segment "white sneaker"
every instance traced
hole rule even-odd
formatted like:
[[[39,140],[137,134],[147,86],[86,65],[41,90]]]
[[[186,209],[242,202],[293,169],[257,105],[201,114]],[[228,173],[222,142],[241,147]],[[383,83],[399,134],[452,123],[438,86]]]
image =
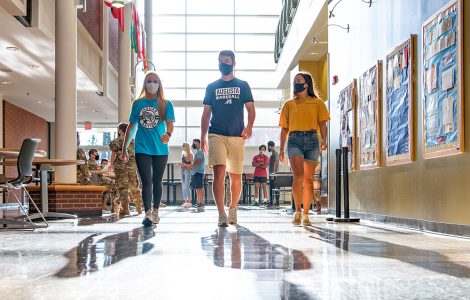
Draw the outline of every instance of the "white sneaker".
[[[218,222],[218,226],[221,227],[226,227],[228,226],[227,221],[227,216],[224,211],[224,213],[223,214],[219,214]]]
[[[238,224],[237,223],[237,208],[229,208],[228,223],[234,225]]]
[[[152,226],[153,224],[151,220],[152,210],[148,210],[145,212],[145,216],[142,222],[143,225],[146,226]]]
[[[152,211],[150,215],[150,218],[149,218],[153,224],[158,224],[160,220],[158,212],[158,209],[152,209]]]

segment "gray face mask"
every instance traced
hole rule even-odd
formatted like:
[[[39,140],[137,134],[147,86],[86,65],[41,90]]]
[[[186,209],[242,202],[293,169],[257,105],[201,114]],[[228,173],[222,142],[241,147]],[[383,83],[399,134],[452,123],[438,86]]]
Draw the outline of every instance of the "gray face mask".
[[[146,90],[149,94],[153,94],[157,93],[157,92],[159,88],[159,84],[154,82],[147,82],[145,85]]]

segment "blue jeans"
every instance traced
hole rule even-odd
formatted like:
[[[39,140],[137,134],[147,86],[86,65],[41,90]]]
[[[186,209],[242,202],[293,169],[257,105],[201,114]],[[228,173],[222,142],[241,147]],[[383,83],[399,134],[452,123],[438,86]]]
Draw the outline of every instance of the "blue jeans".
[[[191,199],[191,195],[190,186],[191,178],[190,171],[186,169],[184,169],[181,174],[182,186],[182,190],[183,198],[184,200],[188,200]]]
[[[316,131],[295,131],[289,133],[288,141],[287,146],[287,150],[289,158],[296,156],[302,156],[305,161],[314,162],[318,162],[319,152],[319,140]]]

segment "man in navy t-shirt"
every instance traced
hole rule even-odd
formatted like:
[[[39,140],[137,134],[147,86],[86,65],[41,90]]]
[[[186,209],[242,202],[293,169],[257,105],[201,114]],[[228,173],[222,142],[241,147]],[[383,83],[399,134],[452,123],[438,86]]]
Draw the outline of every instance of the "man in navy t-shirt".
[[[247,82],[234,77],[233,70],[235,63],[235,54],[230,50],[224,50],[219,53],[218,61],[221,78],[207,86],[204,101],[204,109],[201,121],[201,148],[206,153],[209,146],[209,167],[213,168],[214,175],[213,190],[215,200],[219,213],[218,225],[222,227],[237,223],[237,206],[242,187],[241,176],[243,171],[244,151],[244,140],[251,138],[253,125],[255,118],[255,108],[251,90]],[[224,209],[224,183],[226,170],[230,176],[232,200],[229,210],[228,219]],[[244,106],[248,113],[248,123],[245,128],[244,119]]]

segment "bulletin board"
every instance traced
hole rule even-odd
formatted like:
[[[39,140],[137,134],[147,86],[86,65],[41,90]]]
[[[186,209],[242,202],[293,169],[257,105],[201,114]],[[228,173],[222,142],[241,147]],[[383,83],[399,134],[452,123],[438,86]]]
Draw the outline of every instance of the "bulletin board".
[[[415,71],[414,68],[415,64],[414,55],[415,51],[414,44],[415,35],[411,35],[409,39],[394,49],[386,58],[385,76],[386,88],[385,106],[386,110],[385,116],[386,120],[386,165],[393,165],[411,162],[414,158],[413,120],[414,90],[414,84],[413,80]]]
[[[462,23],[462,3],[458,0],[451,2],[440,10],[425,22],[422,27],[423,61],[422,65],[423,83],[423,152],[424,158],[431,158],[461,153],[464,149],[463,114],[463,96]]]
[[[356,165],[356,129],[356,114],[357,92],[357,81],[355,80],[340,92],[338,101],[338,105],[340,112],[340,143],[341,147],[348,147],[348,171],[351,172],[357,170]]]
[[[372,67],[359,77],[358,111],[359,119],[359,130],[358,134],[359,144],[359,166],[361,170],[377,168],[381,166],[381,117],[382,73],[381,75],[382,62],[378,60],[377,64]]]

